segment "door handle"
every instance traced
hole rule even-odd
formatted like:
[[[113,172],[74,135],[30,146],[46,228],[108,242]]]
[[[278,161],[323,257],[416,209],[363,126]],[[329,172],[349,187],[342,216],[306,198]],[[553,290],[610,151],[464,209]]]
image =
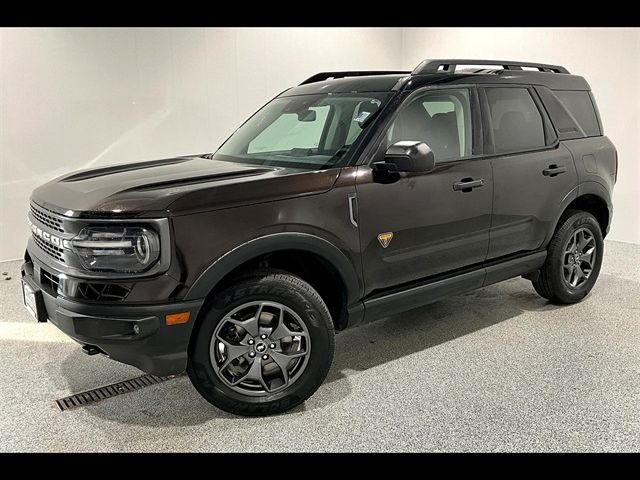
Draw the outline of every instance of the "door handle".
[[[465,178],[460,181],[453,184],[453,191],[461,191],[465,193],[471,192],[475,188],[483,187],[485,183],[483,179],[474,180],[471,178]]]
[[[567,172],[567,167],[563,166],[559,166],[555,164],[553,164],[543,170],[542,172],[544,176],[554,177],[560,174]]]

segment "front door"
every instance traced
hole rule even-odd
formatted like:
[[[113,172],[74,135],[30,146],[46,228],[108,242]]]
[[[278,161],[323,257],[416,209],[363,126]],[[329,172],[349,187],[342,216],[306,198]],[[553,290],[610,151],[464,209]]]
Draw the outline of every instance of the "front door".
[[[383,138],[368,164],[359,166],[356,183],[359,225],[365,288],[365,295],[409,282],[425,279],[483,262],[487,254],[492,204],[492,171],[490,161],[478,155],[480,142],[478,102],[474,88],[429,89],[408,99],[388,128]],[[371,171],[370,163],[383,160],[387,147],[402,140],[422,141],[428,144],[436,156],[436,167],[431,172],[383,174]]]

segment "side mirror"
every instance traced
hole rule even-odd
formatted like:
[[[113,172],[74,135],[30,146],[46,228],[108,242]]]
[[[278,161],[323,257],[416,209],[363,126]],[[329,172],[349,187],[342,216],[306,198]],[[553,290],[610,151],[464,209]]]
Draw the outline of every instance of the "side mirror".
[[[384,162],[375,162],[373,165],[373,171],[398,172],[427,172],[431,170],[435,167],[435,157],[431,149],[426,143],[417,141],[400,141],[390,146],[385,153],[385,157]]]

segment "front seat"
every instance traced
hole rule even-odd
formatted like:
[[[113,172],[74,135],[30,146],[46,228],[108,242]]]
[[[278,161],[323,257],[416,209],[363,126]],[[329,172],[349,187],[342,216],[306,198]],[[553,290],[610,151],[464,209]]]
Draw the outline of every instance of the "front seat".
[[[449,159],[459,157],[460,155],[459,135],[456,114],[452,112],[434,114],[431,120],[431,128],[429,134],[429,140],[427,143],[434,153],[436,159]]]
[[[389,145],[401,141],[420,141],[428,144],[428,138],[429,134],[431,117],[420,102],[413,102],[400,112],[394,123],[392,134]]]

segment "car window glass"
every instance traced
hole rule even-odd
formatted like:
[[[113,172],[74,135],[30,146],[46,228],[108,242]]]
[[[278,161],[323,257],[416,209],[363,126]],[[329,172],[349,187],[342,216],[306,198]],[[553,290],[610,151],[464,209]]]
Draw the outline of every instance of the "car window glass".
[[[532,149],[545,146],[545,133],[543,119],[528,89],[508,87],[500,88],[486,88],[486,94],[489,106],[494,140],[495,153],[501,153]]]
[[[387,147],[399,141],[420,141],[426,143],[434,153],[436,161],[445,161],[471,155],[472,151],[472,130],[469,95],[469,91],[465,89],[453,89],[428,92],[416,98],[407,105],[403,107],[387,131]]]
[[[295,113],[287,113],[282,115],[258,135],[249,143],[247,154],[275,151],[282,151],[296,149],[313,149],[319,146],[320,140],[328,115],[330,107],[326,105],[324,106],[310,107],[309,111],[315,113],[315,119],[301,118]]]
[[[379,112],[393,95],[389,92],[370,92],[362,93],[350,92],[284,96],[275,98],[250,118],[225,141],[212,157],[217,160],[268,166],[290,167],[315,170],[338,167],[348,163],[359,147],[365,131],[375,128]]]
[[[597,136],[601,134],[596,115],[595,110],[588,91],[565,91],[557,90],[553,92],[559,99],[563,105],[571,114],[583,130],[586,136]]]

